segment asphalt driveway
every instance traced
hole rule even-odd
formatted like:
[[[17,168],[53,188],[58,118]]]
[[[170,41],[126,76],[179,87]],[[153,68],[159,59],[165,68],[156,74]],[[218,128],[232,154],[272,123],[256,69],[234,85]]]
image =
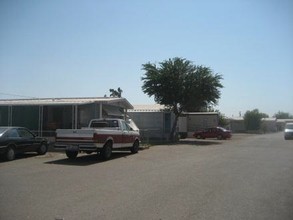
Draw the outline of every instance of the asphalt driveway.
[[[134,155],[125,152],[115,153],[113,158],[108,161],[101,161],[94,155],[81,155],[74,161],[69,161],[63,153],[50,152],[43,156],[28,154],[10,162],[0,161],[0,219],[126,219],[254,219],[293,219],[293,193],[292,189],[293,181],[293,142],[283,140],[283,133],[273,134],[236,136],[231,140],[222,141],[216,140],[185,140],[176,145],[167,145],[153,146]]]

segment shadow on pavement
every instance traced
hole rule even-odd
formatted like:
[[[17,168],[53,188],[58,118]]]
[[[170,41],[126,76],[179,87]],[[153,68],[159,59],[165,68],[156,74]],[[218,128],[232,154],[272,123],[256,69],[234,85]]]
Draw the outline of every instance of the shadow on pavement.
[[[29,153],[19,153],[15,155],[15,159],[13,160],[18,160],[30,158],[34,157],[38,157],[39,155],[37,153],[31,152],[27,152]],[[0,163],[6,162],[10,162],[11,161],[7,161],[4,156],[5,155],[1,155],[0,158]]]
[[[211,145],[221,145],[223,140],[219,140],[207,139],[182,139],[178,142],[181,144],[187,145],[191,145],[204,146]]]
[[[125,158],[133,154],[129,153],[130,152],[113,152],[111,157],[109,160],[105,160],[101,159],[99,154],[95,153],[89,155],[87,154],[80,154],[74,159],[70,159],[65,156],[67,158],[64,158],[52,161],[45,162],[45,164],[65,165],[74,166],[87,166],[99,163],[101,163],[117,159],[121,158]]]

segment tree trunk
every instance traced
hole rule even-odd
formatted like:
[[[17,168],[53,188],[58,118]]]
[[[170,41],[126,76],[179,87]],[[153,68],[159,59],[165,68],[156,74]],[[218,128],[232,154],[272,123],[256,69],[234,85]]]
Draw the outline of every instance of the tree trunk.
[[[176,133],[176,129],[179,116],[180,115],[175,115],[175,120],[174,120],[171,132],[169,136],[169,140],[173,141],[174,143],[176,140],[176,135],[175,137]]]

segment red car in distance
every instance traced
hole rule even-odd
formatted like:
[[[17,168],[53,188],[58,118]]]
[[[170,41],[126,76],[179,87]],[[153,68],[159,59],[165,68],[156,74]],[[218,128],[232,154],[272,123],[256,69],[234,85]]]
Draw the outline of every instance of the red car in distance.
[[[202,130],[194,132],[193,136],[198,139],[212,138],[216,138],[220,140],[221,139],[226,139],[231,138],[232,135],[230,130],[227,130],[221,127],[212,127],[214,128],[209,128]]]

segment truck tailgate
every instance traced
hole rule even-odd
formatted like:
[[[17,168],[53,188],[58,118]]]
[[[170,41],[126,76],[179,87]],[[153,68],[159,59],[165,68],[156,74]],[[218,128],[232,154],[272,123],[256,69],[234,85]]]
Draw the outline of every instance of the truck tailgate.
[[[57,129],[56,132],[56,142],[87,142],[92,141],[95,130],[93,129],[79,129],[75,130],[71,129]]]

